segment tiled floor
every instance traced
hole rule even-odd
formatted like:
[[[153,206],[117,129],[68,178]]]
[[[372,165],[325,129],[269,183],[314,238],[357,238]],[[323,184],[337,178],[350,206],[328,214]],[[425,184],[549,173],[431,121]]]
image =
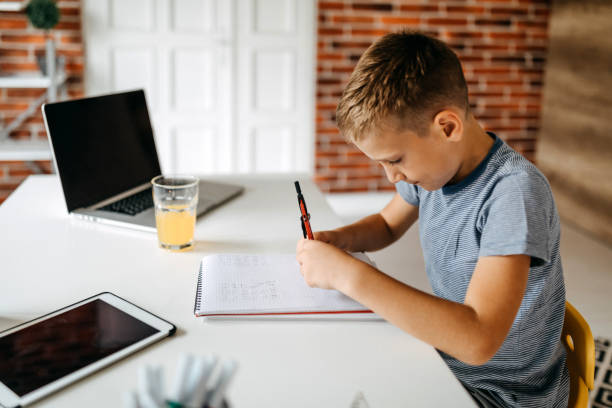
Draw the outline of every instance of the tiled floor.
[[[562,222],[561,252],[566,284],[567,299],[580,311],[590,325],[594,337],[602,336],[612,339],[612,248],[603,244],[570,224]],[[418,227],[414,226],[402,238],[389,247],[371,254],[380,269],[397,278],[422,290],[432,292],[424,271],[424,264],[418,236]],[[364,194],[348,195],[327,195],[328,201],[334,210],[348,223],[379,210],[390,198],[390,194]]]

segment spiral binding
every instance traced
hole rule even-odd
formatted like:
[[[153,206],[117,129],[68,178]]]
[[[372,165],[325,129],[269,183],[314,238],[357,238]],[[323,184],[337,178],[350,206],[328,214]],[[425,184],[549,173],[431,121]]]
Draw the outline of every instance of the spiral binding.
[[[202,262],[200,265],[198,276],[197,286],[195,299],[194,312],[194,313],[197,317],[198,315],[197,311],[199,310],[201,306],[202,294],[202,287],[203,283],[202,274],[203,276],[202,269]]]

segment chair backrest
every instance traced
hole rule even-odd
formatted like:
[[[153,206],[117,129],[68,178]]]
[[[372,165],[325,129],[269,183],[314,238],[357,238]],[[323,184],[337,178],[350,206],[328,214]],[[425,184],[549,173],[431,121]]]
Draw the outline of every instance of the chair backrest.
[[[570,376],[570,380],[572,384],[570,394],[570,407],[579,406],[587,407],[588,395],[588,390],[592,390],[594,385],[595,349],[594,340],[589,325],[573,305],[566,301],[566,305],[565,316],[561,339],[567,351],[567,363]],[[583,384],[582,387],[586,386],[586,390],[581,390],[579,384]]]

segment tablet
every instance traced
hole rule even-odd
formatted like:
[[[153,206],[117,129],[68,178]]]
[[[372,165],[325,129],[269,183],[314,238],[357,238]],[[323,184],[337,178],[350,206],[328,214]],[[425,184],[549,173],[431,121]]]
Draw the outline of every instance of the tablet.
[[[113,294],[105,292],[0,333],[0,405],[7,407],[16,407],[29,404],[135,352],[174,333],[177,329],[174,325]]]

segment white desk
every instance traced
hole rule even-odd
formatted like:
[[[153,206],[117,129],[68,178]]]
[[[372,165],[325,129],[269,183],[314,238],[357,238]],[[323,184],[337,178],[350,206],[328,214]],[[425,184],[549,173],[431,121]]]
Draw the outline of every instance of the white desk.
[[[301,235],[293,177],[245,177],[223,178],[247,186],[245,194],[197,220],[195,250],[185,253],[169,253],[157,248],[155,235],[105,226],[75,219],[67,215],[59,182],[55,176],[30,176],[0,208],[0,329],[4,329],[100,292],[111,291],[172,322],[178,327],[177,334],[38,403],[39,407],[120,407],[122,393],[137,387],[137,369],[144,364],[163,364],[168,382],[173,375],[179,355],[185,351],[202,355],[209,352],[239,360],[240,368],[227,396],[233,407],[348,407],[360,390],[372,408],[409,407],[473,407],[471,400],[433,348],[385,322],[314,321],[210,321],[192,316],[197,267],[202,256],[217,252],[294,252],[296,241]],[[340,222],[314,184],[305,177],[299,177],[315,229],[337,227]]]

